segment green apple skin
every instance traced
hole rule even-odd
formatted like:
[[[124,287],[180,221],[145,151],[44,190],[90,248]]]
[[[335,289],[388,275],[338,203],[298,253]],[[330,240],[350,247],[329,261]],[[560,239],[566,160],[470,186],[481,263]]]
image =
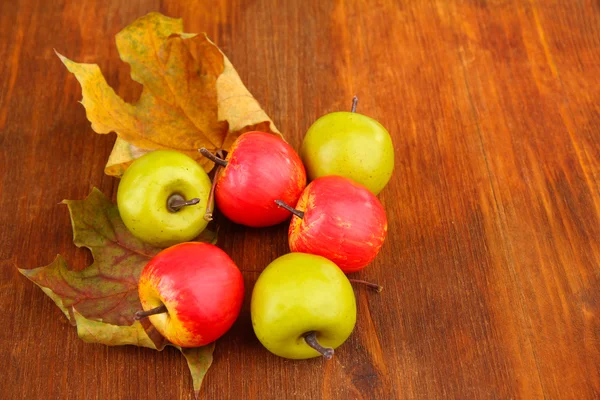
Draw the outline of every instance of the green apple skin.
[[[300,154],[310,180],[329,175],[339,175],[353,180],[367,187],[376,196],[386,185],[391,178],[394,167],[394,150],[391,138],[387,130],[377,121],[367,116],[353,112],[334,112],[320,118],[307,130],[301,149]]]
[[[343,344],[353,331],[356,320],[356,301],[352,287],[346,276],[334,263],[323,257],[304,253],[289,253],[275,260],[265,268],[259,277],[253,290],[251,301],[251,317],[254,330],[258,339],[270,352],[282,357],[292,359],[304,359],[322,356],[318,352],[305,343],[304,334],[314,331],[321,346],[336,348]]]
[[[118,187],[117,200],[118,208],[123,222],[133,235],[146,243],[162,248],[194,239],[205,229],[208,223],[204,218],[211,185],[210,178],[197,162],[183,153],[167,150],[158,150],[146,154],[134,161],[124,173]],[[186,206],[175,212],[168,211],[167,200],[173,194],[180,194],[187,200],[199,197],[200,201],[197,205]]]

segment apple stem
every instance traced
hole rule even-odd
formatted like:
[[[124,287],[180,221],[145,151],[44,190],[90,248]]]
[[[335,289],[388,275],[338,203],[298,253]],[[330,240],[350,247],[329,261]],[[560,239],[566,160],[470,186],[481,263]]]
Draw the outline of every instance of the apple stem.
[[[356,96],[354,96],[352,100],[352,104],[351,111],[353,113],[357,112],[356,111],[358,101],[358,97]]]
[[[318,342],[315,331],[311,331],[304,335],[304,339],[308,345],[314,349],[318,352],[325,358],[329,360],[333,357],[334,353],[334,348],[324,347]]]
[[[368,287],[374,290],[379,293],[382,291],[383,287],[375,283],[372,283],[367,281],[355,279],[349,279],[349,281],[354,283],[366,285]]]
[[[165,304],[162,304],[162,305],[152,309],[145,311],[137,311],[134,316],[135,321],[136,320],[140,320],[144,318],[146,318],[152,315],[163,313],[167,312],[167,308]]]
[[[304,212],[303,212],[292,207],[286,204],[284,201],[280,200],[275,200],[275,202],[278,206],[283,208],[300,218],[304,218]]]
[[[199,198],[194,198],[190,200],[186,200],[182,195],[175,193],[170,196],[167,201],[167,207],[169,211],[173,213],[179,211],[183,207],[198,204],[200,200]]]
[[[228,164],[228,162],[216,156],[209,151],[205,148],[202,148],[198,150],[203,156],[209,159],[215,163],[225,168]]]

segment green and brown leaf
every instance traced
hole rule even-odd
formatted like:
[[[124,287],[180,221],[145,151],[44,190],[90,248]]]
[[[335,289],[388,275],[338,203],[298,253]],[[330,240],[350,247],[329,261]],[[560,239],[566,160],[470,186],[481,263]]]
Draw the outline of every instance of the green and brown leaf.
[[[226,150],[241,133],[253,130],[259,130],[281,135],[273,123],[243,84],[234,67],[222,52],[204,35],[184,33],[182,20],[170,18],[158,13],[151,13],[140,18],[120,32],[116,38],[117,47],[122,60],[130,65],[132,79],[144,85],[142,93],[136,104],[125,103],[107,83],[97,65],[76,63],[59,54],[58,55],[69,71],[74,74],[82,86],[83,104],[94,131],[103,134],[116,131],[118,137],[105,169],[108,175],[120,176],[134,159],[149,151],[159,149],[173,149],[189,155],[200,163],[208,172],[212,167],[212,163],[201,156],[197,150],[202,147],[215,151],[219,149]]]
[[[72,222],[74,242],[78,247],[90,248],[95,261],[83,270],[77,271],[70,269],[60,255],[48,266],[32,269],[18,269],[21,273],[41,288],[57,305],[77,329],[79,337],[87,342],[109,345],[135,345],[160,350],[169,344],[147,320],[135,321],[133,316],[141,307],[137,287],[139,277],[145,265],[160,249],[149,246],[130,234],[121,220],[118,209],[96,187],[85,200],[69,200],[62,202],[68,206]],[[180,349],[186,358],[194,380],[194,387],[199,388],[203,377],[211,363],[214,344],[196,349]],[[206,231],[197,240],[215,242],[215,234]]]
[[[196,348],[179,348],[186,359],[189,368],[192,376],[194,390],[197,398],[199,393],[203,379],[212,363],[213,359],[213,354],[215,346],[215,342],[214,342],[205,346]]]

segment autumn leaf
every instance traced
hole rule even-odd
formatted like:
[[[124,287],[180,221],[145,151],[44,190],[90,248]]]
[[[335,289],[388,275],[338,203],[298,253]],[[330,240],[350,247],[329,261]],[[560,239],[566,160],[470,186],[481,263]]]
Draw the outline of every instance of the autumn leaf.
[[[132,310],[138,310],[141,306],[138,296],[137,285],[141,271],[150,258],[157,254],[160,250],[144,243],[130,234],[120,218],[118,210],[99,190],[93,189],[92,193],[83,201],[62,201],[68,206],[73,227],[73,239],[76,246],[90,248],[95,261],[83,271],[75,271],[68,268],[63,258],[59,255],[50,265],[30,270],[20,270],[24,275],[47,291],[52,291],[50,296],[74,324],[74,318],[70,310],[74,307],[78,312],[86,317],[117,325],[130,325],[134,322]]]
[[[112,203],[95,187],[85,200],[66,200],[62,202],[68,206],[73,228],[73,241],[79,247],[88,247],[91,251],[95,262],[82,270],[76,271],[69,268],[60,254],[50,265],[33,269],[18,269],[21,273],[41,288],[56,304],[77,329],[78,335],[83,341],[113,346],[118,345],[134,345],[160,350],[171,344],[163,338],[147,319],[135,322],[134,315],[141,307],[137,287],[140,274],[146,263],[161,250],[148,245],[131,235],[121,220],[117,206]],[[196,349],[180,349],[186,358],[194,380],[194,388],[199,387],[203,377],[211,363],[214,344]],[[216,243],[216,234],[206,229],[196,240]]]
[[[203,379],[212,363],[213,359],[213,354],[215,346],[215,342],[214,342],[205,346],[196,348],[180,348],[180,350],[186,359],[192,376],[194,390],[197,399]]]
[[[132,79],[144,85],[142,93],[136,104],[129,104],[119,97],[107,83],[98,66],[94,64],[76,63],[57,53],[69,71],[73,73],[81,84],[83,95],[82,103],[94,130],[102,134],[116,132],[118,137],[104,171],[109,175],[120,176],[132,161],[147,152],[158,149],[173,149],[193,157],[209,172],[213,164],[198,153],[198,148],[205,147],[210,150],[227,149],[240,134],[252,130],[259,130],[280,135],[276,127],[244,85],[230,61],[206,35],[184,33],[182,20],[170,18],[158,13],[151,13],[138,19],[117,34],[116,43],[121,59],[130,65]]]
[[[95,320],[87,319],[73,308],[74,317],[77,329],[78,336],[84,341],[88,343],[97,343],[110,346],[123,345],[133,345],[141,347],[146,347],[157,350],[161,350],[166,343],[163,341],[157,348],[157,344],[149,338],[145,328],[140,321],[135,321],[131,326],[121,325],[115,325]]]

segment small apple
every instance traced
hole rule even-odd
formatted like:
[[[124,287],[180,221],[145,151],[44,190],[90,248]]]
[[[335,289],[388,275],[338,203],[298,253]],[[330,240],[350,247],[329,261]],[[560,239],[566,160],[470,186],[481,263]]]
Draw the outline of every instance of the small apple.
[[[355,96],[351,112],[334,112],[321,117],[307,130],[301,149],[300,154],[310,180],[329,175],[337,175],[349,178],[365,186],[376,195],[384,188],[390,179],[394,168],[394,150],[391,138],[387,130],[377,121],[369,117],[355,112],[357,99]]]
[[[209,223],[203,219],[211,186],[209,177],[196,161],[184,154],[168,150],[158,150],[146,154],[134,161],[124,173],[119,184],[117,196],[117,203],[120,215],[124,223],[131,233],[143,241],[158,247],[165,247],[190,240],[197,237]]]
[[[387,232],[387,220],[385,210],[377,198],[365,187],[347,178],[339,176],[327,176],[316,179],[308,185],[301,195],[295,209],[280,200],[275,202],[294,214],[289,227],[288,235],[289,245],[292,252],[301,252],[319,255],[330,259],[346,273],[355,272],[367,266],[377,255],[385,239]]]
[[[162,251],[149,261],[141,273],[138,289],[143,311],[136,312],[135,319],[149,317],[151,323],[164,337],[172,343],[182,347],[196,347],[205,345],[214,341],[228,331],[239,315],[244,295],[244,284],[240,270],[226,253],[214,245],[197,242],[190,242],[176,245]]]
[[[272,134],[261,132],[247,132],[238,137],[231,147],[225,160],[216,157],[204,148],[200,149],[201,153],[223,167],[218,174],[215,191],[216,204],[221,212],[228,218],[234,222],[251,227],[264,227],[278,224],[289,218],[289,214],[275,205],[273,200],[280,199],[294,205],[306,185],[306,174],[300,158],[290,145],[280,138]]]
[[[331,359],[335,349],[345,342],[352,332],[356,321],[356,301],[351,284],[341,270],[331,261],[319,256],[300,253],[290,253],[278,258],[268,265],[260,275],[253,290],[251,301],[251,316],[253,328],[258,339],[269,351],[279,356],[292,359],[303,359],[317,357],[321,355]]]

